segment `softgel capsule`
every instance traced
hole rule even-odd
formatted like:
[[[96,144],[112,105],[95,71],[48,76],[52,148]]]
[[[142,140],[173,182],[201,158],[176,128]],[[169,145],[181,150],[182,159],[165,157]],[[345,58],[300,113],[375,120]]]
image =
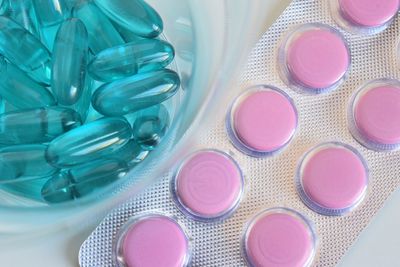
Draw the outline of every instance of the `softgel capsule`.
[[[392,191],[400,185],[398,163],[396,116],[398,109],[396,98],[400,71],[396,65],[395,54],[400,19],[394,17],[388,20],[387,28],[372,38],[349,33],[338,26],[333,18],[329,1],[297,1],[293,2],[255,46],[237,85],[237,100],[225,98],[217,103],[225,106],[226,114],[212,114],[217,122],[201,132],[198,142],[190,144],[189,151],[171,168],[171,172],[141,195],[115,208],[84,242],[80,250],[80,263],[82,267],[113,266],[113,244],[122,225],[143,212],[159,212],[176,216],[189,232],[193,244],[191,266],[335,266]],[[229,188],[234,188],[222,167],[211,168],[216,162],[209,158],[190,163],[190,159],[204,150],[221,151],[236,162],[243,174],[244,190],[237,207],[224,218],[211,218],[206,212],[213,209],[199,209],[211,202],[214,209],[218,207]],[[181,195],[177,194],[176,180],[186,180]],[[176,172],[181,164],[189,164],[183,176]],[[220,185],[222,177],[226,179],[225,186]],[[385,154],[382,148],[388,148],[392,151]],[[221,172],[212,177],[209,172]],[[282,60],[282,51],[287,59]],[[324,75],[312,75],[317,72]]]
[[[176,102],[167,100],[175,96],[180,88],[180,77],[174,70],[166,69],[174,59],[174,47],[158,37],[163,32],[163,22],[157,11],[142,0],[126,1],[56,0],[10,1],[0,1],[0,69],[1,77],[0,94],[1,98],[0,129],[0,183],[8,184],[1,189],[39,205],[69,201],[87,196],[104,188],[122,178],[134,167],[142,162],[162,142],[174,118],[171,111]]]

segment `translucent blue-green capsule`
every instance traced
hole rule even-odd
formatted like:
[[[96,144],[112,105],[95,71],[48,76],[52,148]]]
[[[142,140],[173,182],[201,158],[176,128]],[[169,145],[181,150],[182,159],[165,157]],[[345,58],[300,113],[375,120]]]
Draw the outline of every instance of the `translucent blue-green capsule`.
[[[2,15],[6,14],[6,13],[8,10],[8,0],[0,0],[0,15]]]
[[[140,36],[150,38],[156,37],[162,32],[163,28],[163,23],[161,18],[157,12],[150,6],[141,0],[132,0],[128,1],[122,0],[95,0],[95,3],[113,20],[122,26],[126,28]]]
[[[0,95],[12,105],[18,108],[31,108],[36,107],[51,106],[57,104],[53,96],[50,91],[43,86],[34,81],[21,70],[13,64],[9,62],[7,62],[4,58],[0,58]]]
[[[74,186],[74,191],[76,199],[77,198],[87,195],[92,192],[96,190],[100,189],[125,176],[129,169],[126,163],[122,161],[115,160],[109,159],[110,160],[102,159],[88,163],[77,166],[68,170],[68,173],[71,178],[71,181]]]
[[[12,20],[4,16],[0,16],[0,53],[4,55],[9,60],[15,64],[24,71],[32,78],[37,81],[44,84],[50,84],[51,62],[50,53],[44,45],[31,33]]]
[[[82,20],[86,27],[88,32],[89,38],[89,47],[94,54],[96,54],[105,49],[111,47],[119,45],[125,42],[108,19],[102,12],[93,2],[89,1],[82,1],[75,6],[73,10],[73,15],[78,18]]]
[[[91,101],[93,82],[93,80],[87,75],[86,77],[85,86],[79,99],[75,104],[71,105],[60,105],[58,106],[70,108],[74,110],[80,114],[82,121],[82,122],[86,122],[87,117],[89,113]]]
[[[87,59],[88,59],[88,35],[84,24],[79,19],[71,18],[62,23],[57,34],[53,50],[53,60],[51,80],[51,88],[59,104],[64,105],[73,105],[79,100],[85,87]]]
[[[174,49],[170,44],[164,41],[156,39],[143,39],[138,41],[121,45],[104,50],[95,56],[88,66],[89,73],[97,80],[106,81],[111,81],[134,75],[138,72],[144,72],[157,70],[161,69],[170,64],[174,57]]]
[[[54,173],[57,169],[52,166],[47,162],[45,157],[46,145],[18,145],[14,146],[9,146],[0,148],[0,182],[9,182],[15,179],[21,179],[21,180],[38,178],[48,176]]]
[[[73,110],[59,107],[50,107],[48,108],[43,108],[20,110],[4,113],[0,115],[0,145],[26,144],[48,142],[56,137],[81,125],[80,115]]]
[[[22,26],[27,30],[36,36],[39,36],[38,26],[38,22],[33,7],[31,0],[7,0],[3,2],[8,2],[7,11],[3,15],[11,18]]]
[[[41,190],[46,182],[48,181],[50,177],[47,177],[43,178],[38,178],[27,180],[14,180],[13,182],[7,183],[1,185],[1,189],[6,191],[12,194],[28,199],[36,201],[43,201],[41,193]]]
[[[45,183],[41,191],[43,199],[48,202],[53,203],[62,202],[82,197],[87,195],[94,191],[98,190],[119,179],[127,173],[129,169],[125,162],[112,159],[100,159],[91,162],[73,167],[73,168],[64,170],[56,174]]]
[[[100,113],[109,116],[115,116],[128,114],[160,103],[173,96],[178,90],[180,86],[179,76],[172,70],[165,69],[162,70],[137,74],[133,76],[106,84],[97,89],[92,96],[92,106]]]
[[[56,34],[60,24],[62,23],[64,19],[68,17],[70,12],[65,1],[63,0],[32,0],[33,2],[34,8],[38,18],[39,23],[41,26],[41,33],[43,41],[50,50],[52,50]]]
[[[131,31],[121,26],[117,23],[113,21],[111,21],[114,27],[118,32],[125,42],[130,43],[128,42],[133,42],[138,41],[144,39],[144,37],[139,36],[134,33]]]
[[[117,117],[110,117],[108,118],[104,118],[85,124],[62,135],[53,140],[49,145],[46,155],[47,160],[53,165],[59,167],[67,167],[91,161],[105,156],[118,150],[130,140],[132,133],[131,127],[126,119]]]
[[[132,166],[135,165],[140,162],[147,156],[148,152],[148,151],[143,149],[135,140],[131,139],[131,140],[118,150],[114,153],[107,156],[107,158],[112,158],[116,159],[121,160],[128,164],[128,166]]]
[[[44,201],[51,203],[58,203],[73,200],[74,198],[73,188],[68,174],[64,172],[58,172],[46,182],[43,186],[41,190],[41,196]]]
[[[137,112],[138,113],[132,127],[133,131],[133,139],[145,150],[152,150],[159,144],[161,140],[164,136],[168,128],[170,123],[170,119],[168,111],[166,107],[161,104],[144,109]]]
[[[5,113],[6,106],[5,102],[1,96],[0,97],[0,114]]]

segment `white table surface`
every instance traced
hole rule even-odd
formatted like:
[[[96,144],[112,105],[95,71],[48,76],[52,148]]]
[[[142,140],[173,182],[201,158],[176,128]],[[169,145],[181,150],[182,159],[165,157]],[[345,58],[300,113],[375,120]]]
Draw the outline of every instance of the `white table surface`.
[[[9,239],[5,237],[0,237],[0,266],[11,267],[73,267],[78,266],[77,255],[81,244],[95,227],[96,222],[82,226],[72,225],[67,225],[54,229],[50,229],[46,233],[36,234]],[[344,267],[362,266],[366,267],[373,266],[399,266],[398,254],[400,250],[400,207],[400,190],[397,190],[386,203],[385,207],[380,210],[378,214],[372,221],[342,260],[339,266]],[[275,0],[268,2],[265,12],[268,12],[270,18],[276,17],[288,1],[283,1]]]

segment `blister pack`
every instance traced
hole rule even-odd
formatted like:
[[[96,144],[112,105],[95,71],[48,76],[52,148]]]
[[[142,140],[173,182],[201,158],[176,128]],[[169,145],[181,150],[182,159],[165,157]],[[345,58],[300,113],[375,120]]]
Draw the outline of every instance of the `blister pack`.
[[[400,184],[400,151],[400,86],[396,78],[400,78],[396,52],[400,21],[396,16],[400,1],[387,1],[386,5],[379,1],[368,1],[376,8],[359,10],[360,1],[352,0],[306,1],[294,0],[254,47],[237,85],[241,92],[233,102],[226,103],[226,116],[217,119],[209,131],[203,131],[200,139],[164,177],[137,197],[119,206],[110,212],[83,244],[80,250],[79,260],[82,267],[141,266],[272,266],[334,266],[340,259],[389,196]]]

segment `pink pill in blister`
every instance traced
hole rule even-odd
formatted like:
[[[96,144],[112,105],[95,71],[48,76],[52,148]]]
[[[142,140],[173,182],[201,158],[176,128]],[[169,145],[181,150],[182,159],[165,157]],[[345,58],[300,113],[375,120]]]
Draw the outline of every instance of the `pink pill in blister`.
[[[235,210],[239,203],[243,192],[243,180],[242,173],[237,163],[227,154],[223,152],[215,150],[201,150],[189,156],[181,165],[176,174],[172,184],[172,189],[176,202],[183,212],[195,219],[206,221],[210,221],[218,219],[223,219],[230,215]]]
[[[357,92],[353,98],[349,112],[350,122],[350,129],[354,137],[362,144],[369,148],[376,150],[393,150],[399,148],[400,144],[400,82],[392,79],[382,79],[369,82],[361,87]]]
[[[349,31],[367,34],[374,34],[386,29],[398,12],[400,1],[398,0],[332,0],[330,3],[334,19],[340,26]]]
[[[255,267],[263,267],[267,266],[276,267],[302,267],[311,265],[315,256],[316,246],[317,241],[313,229],[308,220],[297,212],[286,208],[273,208],[262,212],[254,217],[248,225],[244,236],[243,247],[246,259],[250,266]]]
[[[355,208],[363,199],[366,193],[368,182],[368,171],[366,163],[360,154],[352,147],[343,143],[334,142],[330,143],[323,143],[313,148],[305,154],[299,165],[296,180],[299,193],[301,198],[307,206],[319,213],[327,215],[341,215],[346,213]]]
[[[333,28],[327,25],[316,23],[305,24],[297,28],[289,34],[280,47],[279,58],[280,75],[285,82],[294,89],[298,89],[312,94],[325,92],[337,88],[344,79],[350,65],[350,53],[345,40],[339,32]]]
[[[380,26],[386,23],[394,17],[397,13],[399,6],[399,0],[339,0],[339,3],[341,10],[346,17],[347,18],[357,24],[364,26],[371,27]]]
[[[158,214],[148,214],[131,219],[120,231],[117,239],[116,252],[116,259],[118,266],[125,267],[157,267],[161,266],[170,267],[182,267],[187,266],[190,260],[190,250],[188,237],[180,225],[176,221],[169,217]]]
[[[268,156],[278,151],[288,144],[292,138],[297,127],[297,111],[290,97],[282,91],[271,86],[264,85],[260,85],[251,88],[246,91],[235,100],[227,117],[227,125],[228,133],[233,143],[238,149],[247,154],[258,157]]]

